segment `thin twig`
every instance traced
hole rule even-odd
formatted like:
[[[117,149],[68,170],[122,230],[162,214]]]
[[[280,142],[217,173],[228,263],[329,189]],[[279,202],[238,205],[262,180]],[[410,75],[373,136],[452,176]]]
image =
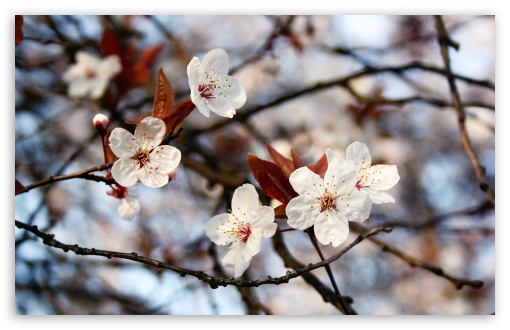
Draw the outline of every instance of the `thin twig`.
[[[408,255],[401,251],[387,244],[382,242],[374,237],[369,237],[368,239],[379,247],[382,251],[387,252],[396,256],[406,262],[412,267],[416,267],[421,268],[446,279],[456,286],[456,288],[460,290],[464,285],[470,286],[477,289],[483,286],[484,282],[479,280],[472,280],[456,277],[447,273],[442,269],[436,266],[426,263]],[[371,232],[364,228],[360,225],[355,223],[351,223],[351,228],[358,233],[365,234]]]
[[[445,27],[441,16],[435,16],[436,28],[438,33],[437,38],[441,50],[441,54],[445,67],[445,72],[450,88],[452,99],[454,106],[457,111],[459,128],[461,136],[461,142],[473,165],[478,180],[480,185],[480,189],[486,193],[490,201],[495,205],[495,199],[494,194],[485,178],[484,170],[473,149],[468,134],[465,124],[466,116],[455,81],[456,76],[451,72],[450,61],[448,50],[449,45],[450,46],[458,50],[458,45],[451,40]]]
[[[110,180],[104,179],[104,180],[100,178],[102,177],[89,175],[90,172],[100,171],[104,170],[113,166],[114,162],[109,163],[105,164],[77,172],[65,175],[57,176],[51,176],[45,179],[27,186],[20,192],[20,194],[25,193],[32,189],[42,186],[50,184],[55,182],[67,180],[75,178],[79,178],[91,180],[96,181],[100,181],[107,182]]]

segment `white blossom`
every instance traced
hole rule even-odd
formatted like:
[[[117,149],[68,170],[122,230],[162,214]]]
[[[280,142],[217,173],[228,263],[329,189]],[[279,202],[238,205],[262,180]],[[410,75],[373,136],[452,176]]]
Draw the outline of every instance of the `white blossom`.
[[[241,276],[248,267],[253,256],[260,252],[261,246],[261,238],[274,236],[278,225],[274,221],[274,211],[271,207],[265,206],[261,206],[259,202],[259,197],[253,185],[249,184],[245,184],[235,190],[232,201],[232,209],[227,213],[217,215],[210,219],[206,224],[206,233],[210,240],[218,245],[223,246],[231,244],[226,255],[222,260],[222,264],[228,268],[233,268],[235,277]]]
[[[109,138],[109,144],[113,153],[119,158],[114,164],[111,170],[114,179],[121,185],[127,187],[135,185],[139,180],[147,186],[155,188],[161,187],[165,185],[169,182],[169,176],[177,167],[180,162],[181,157],[181,153],[177,148],[167,145],[160,146],[166,131],[165,123],[160,119],[152,117],[147,117],[140,122],[137,126],[134,135],[122,128],[115,128],[112,132]]]
[[[118,212],[120,216],[123,220],[131,221],[140,211],[140,204],[137,198],[138,196],[138,190],[136,185],[128,188],[120,185],[116,185],[118,186],[112,190],[107,192],[107,194],[117,198],[121,201],[120,202],[118,208]]]
[[[288,219],[288,225],[299,230],[304,230],[313,226],[315,235],[321,244],[326,245],[330,243],[335,247],[343,243],[347,238],[349,231],[348,221],[363,222],[368,218],[372,204],[367,195],[356,189],[357,178],[356,173],[356,165],[352,162],[338,158],[331,161],[323,179],[306,167],[297,168],[290,176],[289,180],[292,186],[299,196],[292,199],[285,208]]]
[[[217,48],[208,52],[204,57],[201,63],[197,56],[193,58],[187,67],[187,71],[191,93],[191,100],[204,116],[209,117],[211,111],[221,116],[232,118],[238,108],[242,107],[246,101],[246,94],[244,89],[236,78],[228,75],[229,67],[229,56],[222,48]]]
[[[110,80],[116,75],[121,72],[122,68],[121,59],[116,55],[111,55],[103,59],[87,52],[80,51],[76,53],[76,64],[70,66],[63,74],[63,80],[68,83],[68,95],[75,98],[88,97],[94,99],[98,99],[103,95]]]
[[[354,142],[347,147],[346,154],[346,159],[354,162],[357,167],[357,181],[356,186],[359,190],[368,194],[374,204],[390,203],[394,203],[395,199],[390,195],[384,191],[392,188],[400,179],[396,165],[386,165],[382,164],[376,165],[371,165],[371,157],[368,148],[364,143],[358,142]],[[326,152],[329,162],[337,157],[329,148]]]

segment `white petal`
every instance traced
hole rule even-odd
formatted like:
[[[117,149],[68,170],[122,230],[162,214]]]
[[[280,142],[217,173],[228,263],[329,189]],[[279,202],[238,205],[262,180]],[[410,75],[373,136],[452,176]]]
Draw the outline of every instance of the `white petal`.
[[[300,195],[307,195],[313,197],[320,197],[324,194],[325,190],[323,185],[323,181],[320,176],[313,172],[307,167],[302,167],[297,169],[290,175],[289,180],[292,186],[296,192]]]
[[[125,196],[127,197],[120,199],[120,204],[118,208],[118,212],[122,219],[130,221],[140,212],[140,206],[139,202],[136,198],[129,196]]]
[[[106,89],[109,82],[109,80],[103,79],[94,79],[94,85],[91,89],[89,94],[92,99],[99,99],[104,93]]]
[[[352,161],[348,161],[340,158],[336,158],[329,163],[328,168],[324,176],[324,185],[327,191],[333,193],[337,196],[347,194],[354,190],[358,179],[357,174],[357,170],[356,166]]]
[[[189,85],[192,92],[196,90],[198,91],[198,87],[199,85],[201,80],[204,76],[205,75],[198,57],[193,57],[193,58],[190,62],[187,67],[187,72]]]
[[[121,72],[122,68],[121,60],[119,56],[115,55],[110,55],[101,61],[97,69],[98,73],[107,81],[117,74]]]
[[[89,80],[81,79],[78,79],[71,81],[68,87],[68,95],[71,97],[75,98],[79,98],[84,97],[88,95],[89,91],[93,86],[90,82]]]
[[[213,70],[217,71],[221,75],[226,75],[229,70],[229,57],[225,50],[220,48],[217,48],[210,51],[206,54],[202,60],[202,66],[205,72],[209,72],[209,73]]]
[[[208,108],[215,113],[220,116],[228,118],[232,118],[236,114],[236,110],[230,104],[230,103],[224,100],[211,99],[207,100],[207,99],[204,101]]]
[[[246,217],[246,215],[251,215],[252,212],[257,212],[260,206],[259,197],[258,193],[256,191],[254,186],[250,184],[244,184],[236,189],[233,195],[232,202],[232,212],[242,219]]]
[[[266,206],[260,206],[256,212],[250,216],[249,221],[252,231],[254,232],[256,231],[261,233],[262,237],[270,237],[274,235],[277,228],[277,224],[273,221],[275,220],[274,209],[270,207]]]
[[[139,148],[144,149],[151,150],[160,145],[162,141],[166,131],[166,126],[162,119],[151,117],[146,117],[137,125],[134,136],[137,144]]]
[[[374,165],[365,171],[363,179],[361,183],[363,187],[370,187],[374,189],[381,190],[387,190],[393,187],[400,179],[396,165]]]
[[[192,92],[191,95],[191,99],[194,104],[199,111],[201,113],[206,117],[210,117],[210,109],[207,105],[206,103],[206,99],[198,94],[194,94],[194,92]]]
[[[349,229],[348,222],[342,214],[334,212],[326,211],[321,213],[318,217],[314,227],[314,231],[315,235],[321,244],[328,245],[326,244],[332,243],[333,246],[336,247],[343,243],[347,238],[349,233]]]
[[[394,203],[395,199],[389,194],[385,192],[368,187],[363,187],[361,190],[365,192],[369,195],[371,200],[373,204]]]
[[[162,173],[167,174],[171,172],[176,169],[180,162],[181,158],[181,154],[180,150],[172,146],[166,145],[161,145],[153,150],[150,154],[150,164],[152,165],[153,169]]]
[[[228,225],[227,221],[234,217],[228,213],[224,213],[215,216],[210,219],[206,224],[206,234],[211,241],[218,245],[223,246],[227,245],[233,242],[234,238],[228,232],[232,227]]]
[[[125,187],[130,187],[134,185],[138,182],[138,165],[134,164],[134,161],[130,159],[119,159],[113,164],[111,171],[112,175],[116,182]]]
[[[371,157],[368,148],[364,143],[358,142],[354,142],[348,146],[346,152],[346,159],[354,161],[357,166],[359,171],[363,172],[366,169],[370,167],[371,163]]]
[[[326,151],[326,155],[328,163],[329,165],[333,159],[337,158],[337,157],[333,150],[329,148],[327,148]]]
[[[253,256],[260,252],[260,238],[253,234],[252,234],[246,243],[242,242],[233,243],[228,252],[226,256],[223,258],[222,263],[225,267],[232,268],[234,269],[234,277],[238,277],[242,275],[250,265],[250,262]]]
[[[100,58],[88,52],[80,51],[78,51],[75,56],[76,62],[81,66],[85,67],[94,68],[98,66],[100,62]]]
[[[371,199],[368,194],[356,189],[347,195],[340,196],[337,200],[336,206],[336,210],[344,215],[348,221],[360,222],[364,221],[369,217],[372,205]]]
[[[300,230],[306,229],[312,226],[315,222],[320,212],[320,203],[315,198],[308,196],[299,196],[294,198],[290,201],[286,207],[286,212],[288,220],[287,223],[290,227]]]
[[[138,176],[143,184],[149,187],[155,188],[159,188],[165,185],[169,182],[169,177],[166,173],[162,173],[158,170],[151,168],[151,164],[149,163],[143,166],[138,172]]]
[[[126,130],[122,128],[115,128],[111,133],[109,139],[109,145],[113,153],[118,157],[122,159],[127,159],[132,157],[135,155],[137,148],[134,137],[131,133]]]

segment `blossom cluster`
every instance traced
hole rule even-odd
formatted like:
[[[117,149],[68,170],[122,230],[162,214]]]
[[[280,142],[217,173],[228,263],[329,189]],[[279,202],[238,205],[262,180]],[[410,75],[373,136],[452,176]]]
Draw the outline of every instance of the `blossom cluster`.
[[[282,163],[291,162],[293,167],[285,166],[284,186],[289,190],[284,212],[289,227],[298,230],[313,229],[314,236],[322,244],[336,247],[346,241],[349,233],[349,221],[362,222],[368,219],[373,204],[392,203],[396,200],[385,191],[392,188],[400,180],[396,165],[373,165],[368,148],[364,143],[355,142],[347,147],[345,159],[337,156],[332,150],[327,149],[321,166],[307,167],[299,160],[283,160],[282,156],[274,156]],[[153,188],[163,187],[173,178],[181,159],[181,153],[176,147],[162,144],[167,131],[165,110],[161,118],[149,116],[139,121],[133,134],[120,127],[114,129],[109,136],[109,147],[117,159],[111,169],[111,174],[117,185],[109,194],[120,199],[119,212],[124,219],[131,219],[139,212],[140,207],[133,190],[138,182]],[[261,238],[274,236],[278,226],[275,220],[275,209],[260,204],[258,193],[253,185],[245,184],[235,190],[229,212],[214,216],[205,224],[205,231],[210,240],[220,246],[226,246],[228,251],[222,260],[224,266],[233,270],[234,276],[241,276],[247,269],[253,257],[261,251]],[[202,62],[195,56],[187,67],[190,91],[190,100],[200,113],[207,117],[213,112],[221,116],[232,118],[237,110],[246,103],[246,92],[236,77],[228,76],[229,56],[223,49],[213,49],[205,55]],[[65,79],[73,84],[70,88],[73,92],[86,90],[83,80],[87,77],[104,80],[119,70],[115,67],[103,75],[92,74],[90,67],[74,67],[65,75]],[[94,120],[94,125],[103,138],[110,119],[99,117]],[[77,66],[90,66],[93,61],[89,57],[79,53]],[[93,98],[97,97],[107,84],[102,80],[90,93]],[[82,85],[78,87],[72,79],[81,76]],[[94,60],[98,66],[106,64]],[[109,64],[113,58],[107,58]]]

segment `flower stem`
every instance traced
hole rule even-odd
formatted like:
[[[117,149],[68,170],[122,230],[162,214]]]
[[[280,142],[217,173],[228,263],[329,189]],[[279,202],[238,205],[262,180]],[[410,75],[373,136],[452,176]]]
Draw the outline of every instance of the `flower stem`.
[[[281,233],[291,231],[295,231],[295,229],[293,228],[285,228],[287,229],[282,229],[277,231],[276,233]]]
[[[328,264],[324,266],[332,284],[337,298],[348,316],[353,314],[351,308],[347,304],[344,299],[339,290],[335,280],[331,269],[329,264]],[[318,253],[322,261],[326,260],[325,259],[315,237],[309,228],[309,229],[305,230],[306,232],[309,236],[312,243],[314,247]]]

